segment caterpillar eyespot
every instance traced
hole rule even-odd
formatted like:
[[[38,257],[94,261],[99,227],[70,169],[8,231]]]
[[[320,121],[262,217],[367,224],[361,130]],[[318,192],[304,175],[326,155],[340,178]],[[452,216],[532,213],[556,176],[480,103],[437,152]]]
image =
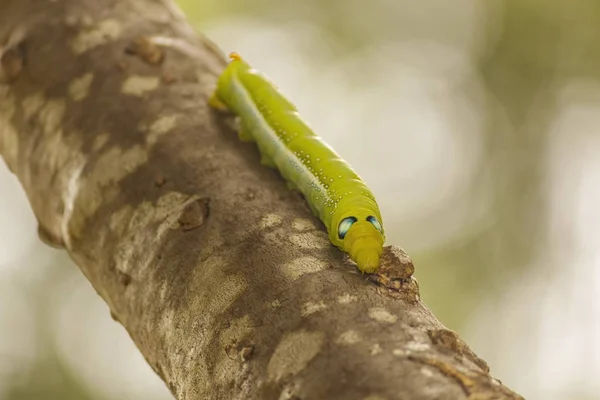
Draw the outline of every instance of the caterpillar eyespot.
[[[373,273],[378,269],[385,237],[379,207],[372,192],[354,170],[302,120],[295,105],[286,98],[274,84],[247,63],[239,54],[232,52],[229,63],[218,79],[216,89],[209,104],[215,107],[224,105],[240,117],[244,131],[241,139],[250,139],[257,143],[263,164],[269,167],[277,168],[290,187],[299,190],[303,195],[312,211],[323,223],[327,229],[330,241],[341,250],[349,254],[362,272]]]
[[[377,218],[373,216],[369,216],[368,218],[367,216],[367,221],[371,223],[377,230],[381,232],[382,231],[382,227],[380,223],[377,219]]]
[[[353,217],[347,217],[341,221],[338,227],[338,237],[343,240],[352,225],[356,222],[357,222],[357,218]]]

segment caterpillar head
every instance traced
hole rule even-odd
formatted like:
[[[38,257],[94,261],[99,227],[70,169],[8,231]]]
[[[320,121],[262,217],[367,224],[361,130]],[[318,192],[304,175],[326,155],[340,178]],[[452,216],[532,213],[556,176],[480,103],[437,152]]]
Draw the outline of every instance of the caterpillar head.
[[[334,244],[344,251],[348,253],[353,261],[357,263],[359,270],[364,273],[374,273],[378,269],[385,239],[381,218],[377,207],[354,207],[344,212],[335,213],[337,218],[333,218],[333,224],[330,233],[330,238]]]

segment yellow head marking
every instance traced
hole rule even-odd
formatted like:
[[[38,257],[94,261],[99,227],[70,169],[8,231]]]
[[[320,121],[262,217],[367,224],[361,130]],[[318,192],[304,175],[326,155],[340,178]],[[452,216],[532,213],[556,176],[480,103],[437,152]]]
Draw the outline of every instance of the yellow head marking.
[[[381,232],[370,222],[364,219],[353,224],[346,234],[343,240],[344,250],[350,255],[351,259],[357,263],[359,270],[364,273],[373,273],[377,271],[380,263],[380,259],[383,249],[384,238]]]

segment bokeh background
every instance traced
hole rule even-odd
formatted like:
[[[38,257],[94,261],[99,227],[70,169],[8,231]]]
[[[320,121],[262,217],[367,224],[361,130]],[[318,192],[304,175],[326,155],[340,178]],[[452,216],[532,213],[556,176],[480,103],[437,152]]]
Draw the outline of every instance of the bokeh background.
[[[278,84],[290,96],[313,127],[358,170],[379,198],[390,244],[403,246],[415,261],[423,298],[443,323],[460,334],[490,365],[494,375],[528,399],[583,400],[600,398],[600,28],[600,0],[418,0],[307,0],[294,2],[270,0],[183,0],[179,3],[195,27],[210,37],[225,52],[236,50]],[[42,245],[37,238],[35,221],[18,181],[0,161],[0,399],[171,399],[167,390],[142,359],[123,328],[109,317],[109,310],[65,254]]]

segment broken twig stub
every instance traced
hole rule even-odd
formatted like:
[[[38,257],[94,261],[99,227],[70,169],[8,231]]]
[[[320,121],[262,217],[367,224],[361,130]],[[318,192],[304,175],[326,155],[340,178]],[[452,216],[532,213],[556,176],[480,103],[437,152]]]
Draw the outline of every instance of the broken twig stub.
[[[410,303],[418,302],[420,298],[418,284],[415,278],[412,276],[415,270],[413,262],[404,250],[396,246],[385,246],[383,252],[379,269],[375,274],[368,275],[368,279],[379,285],[379,293],[404,300]]]

